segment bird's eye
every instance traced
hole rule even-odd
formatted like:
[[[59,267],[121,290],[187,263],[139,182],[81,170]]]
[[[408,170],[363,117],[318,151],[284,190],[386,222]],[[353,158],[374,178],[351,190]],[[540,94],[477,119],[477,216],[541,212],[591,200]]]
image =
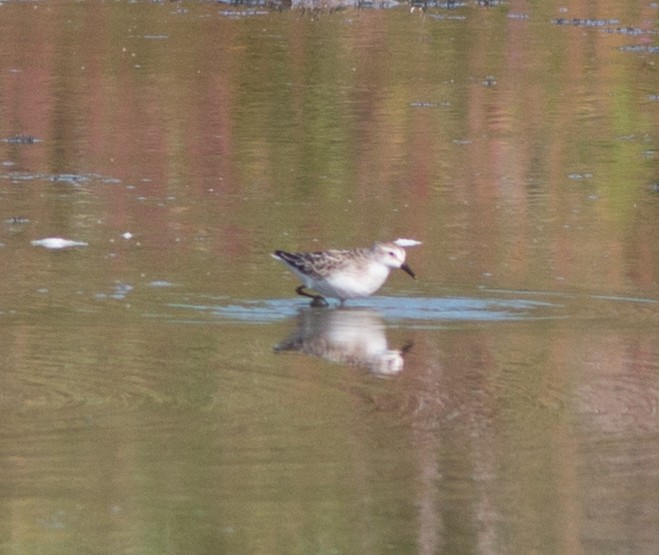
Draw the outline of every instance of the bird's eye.
[[[393,257],[396,257],[396,253],[393,251],[389,251],[388,254]]]

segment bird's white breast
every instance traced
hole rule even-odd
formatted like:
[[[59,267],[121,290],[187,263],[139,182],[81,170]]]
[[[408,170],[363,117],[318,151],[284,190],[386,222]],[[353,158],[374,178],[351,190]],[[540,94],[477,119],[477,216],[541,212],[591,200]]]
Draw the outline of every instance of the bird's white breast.
[[[325,283],[333,292],[319,290],[321,293],[331,296],[345,299],[369,296],[380,288],[389,275],[390,270],[387,266],[374,262],[369,262],[366,267],[362,267],[357,271],[351,271],[347,269],[327,277]]]

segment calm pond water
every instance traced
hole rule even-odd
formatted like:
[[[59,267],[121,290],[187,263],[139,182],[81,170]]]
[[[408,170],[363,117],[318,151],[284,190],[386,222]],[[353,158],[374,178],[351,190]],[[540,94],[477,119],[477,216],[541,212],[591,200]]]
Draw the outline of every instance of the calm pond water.
[[[538,553],[657,554],[659,544],[659,7],[652,1],[441,2],[411,13],[408,4],[381,9],[282,10],[206,2],[42,1],[0,2],[0,415],[0,550],[4,553],[341,553]],[[377,295],[340,308],[314,309],[294,293],[296,279],[268,255],[272,250],[362,246],[400,236],[424,241],[407,254],[418,281],[396,271]],[[34,241],[60,237],[80,243],[67,249],[49,249]]]

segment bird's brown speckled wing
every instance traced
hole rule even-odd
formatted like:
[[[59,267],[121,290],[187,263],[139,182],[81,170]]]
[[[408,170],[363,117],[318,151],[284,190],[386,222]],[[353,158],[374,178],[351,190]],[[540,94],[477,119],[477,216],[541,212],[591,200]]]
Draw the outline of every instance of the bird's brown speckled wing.
[[[331,250],[318,252],[291,253],[277,250],[274,255],[279,258],[287,264],[298,271],[316,280],[322,280],[332,271],[342,268],[347,265],[346,253],[354,254],[354,251],[336,250]]]

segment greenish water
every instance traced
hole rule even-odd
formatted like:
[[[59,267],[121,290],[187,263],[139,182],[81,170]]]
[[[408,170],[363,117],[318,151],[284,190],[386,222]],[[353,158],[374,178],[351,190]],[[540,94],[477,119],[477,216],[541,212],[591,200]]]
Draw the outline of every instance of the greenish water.
[[[0,415],[0,550],[9,553],[657,553],[659,509],[659,254],[657,8],[650,2],[453,3],[410,14],[409,7],[333,11],[273,10],[207,2],[42,2],[0,3]],[[407,254],[418,280],[394,272],[376,296],[318,311],[295,294],[296,279],[268,255],[272,251],[361,246],[398,237],[424,241]],[[31,243],[56,236],[82,243],[69,249],[50,250]]]

